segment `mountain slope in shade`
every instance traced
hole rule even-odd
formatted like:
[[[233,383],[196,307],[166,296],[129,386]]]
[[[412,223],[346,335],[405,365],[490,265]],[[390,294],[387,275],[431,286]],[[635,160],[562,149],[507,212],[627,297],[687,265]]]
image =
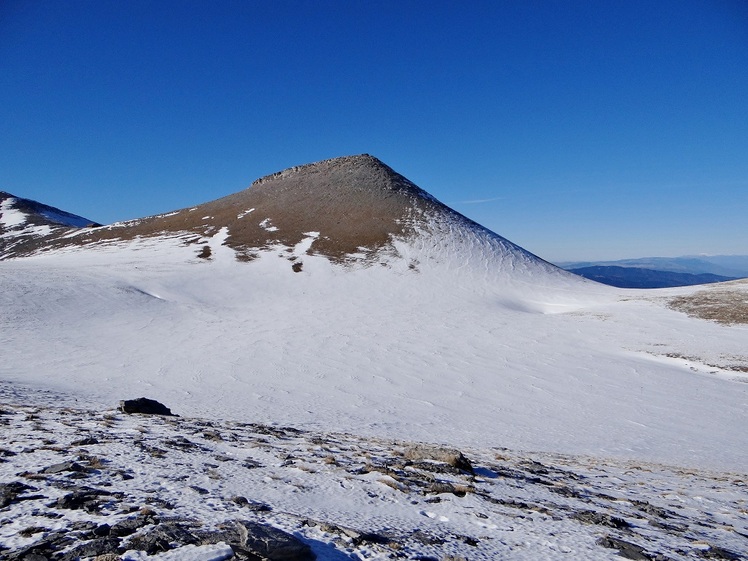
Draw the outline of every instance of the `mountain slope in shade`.
[[[101,226],[90,220],[50,206],[27,199],[16,197],[4,191],[0,191],[0,259],[33,253],[43,249],[63,235],[74,229]]]

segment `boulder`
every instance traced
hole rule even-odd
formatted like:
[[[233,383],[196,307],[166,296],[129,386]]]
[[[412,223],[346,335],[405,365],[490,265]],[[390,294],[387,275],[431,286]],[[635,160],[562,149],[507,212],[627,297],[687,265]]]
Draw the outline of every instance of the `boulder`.
[[[193,545],[198,543],[198,538],[184,527],[179,524],[167,523],[162,523],[149,529],[143,533],[130,538],[126,546],[129,549],[144,551],[149,555],[167,551],[173,549],[173,544],[179,544],[176,546],[189,545]]]
[[[157,521],[152,516],[137,515],[139,516],[124,519],[112,525],[109,532],[111,536],[120,537],[124,537],[132,535],[142,527],[153,524]]]
[[[79,488],[73,492],[59,498],[49,506],[53,508],[59,508],[71,510],[84,510],[88,512],[98,512],[103,501],[100,497],[107,497],[111,495],[109,491],[87,488]]]
[[[317,558],[310,547],[294,536],[279,529],[260,523],[243,520],[226,526],[221,530],[199,533],[203,544],[223,542],[229,544],[238,559],[262,559],[272,561],[313,561]]]
[[[132,400],[122,400],[119,404],[119,411],[130,414],[135,413],[153,415],[176,416],[164,405],[158,401],[143,397]]]
[[[406,459],[416,461],[421,460],[425,460],[444,463],[458,470],[472,474],[474,473],[472,464],[460,451],[455,449],[446,447],[429,445],[415,445],[406,450],[404,454]]]
[[[10,483],[4,483],[0,484],[0,508],[3,508],[9,505],[16,500],[18,496],[29,490],[34,490],[36,489],[20,482],[12,482]]]
[[[66,553],[61,557],[61,561],[76,561],[82,558],[99,556],[101,555],[117,553],[119,546],[119,540],[115,538],[100,538],[86,542],[75,547]]]
[[[46,474],[56,474],[64,472],[81,472],[85,470],[83,466],[73,461],[68,461],[56,464],[45,468],[39,473]]]

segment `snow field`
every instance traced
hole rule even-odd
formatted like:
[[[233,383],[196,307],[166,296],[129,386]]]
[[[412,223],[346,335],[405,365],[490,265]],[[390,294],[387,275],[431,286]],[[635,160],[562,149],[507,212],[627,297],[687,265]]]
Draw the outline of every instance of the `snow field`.
[[[180,414],[273,423],[468,446],[493,446],[643,460],[727,470],[743,470],[748,463],[746,376],[726,367],[746,363],[746,326],[725,326],[690,318],[665,307],[667,291],[621,292],[584,281],[536,261],[528,254],[492,247],[510,242],[467,234],[452,234],[452,246],[397,242],[398,255],[372,265],[335,266],[324,258],[307,254],[317,234],[313,231],[297,248],[278,248],[249,263],[238,263],[222,242],[228,234],[223,230],[207,241],[213,250],[209,261],[195,259],[194,247],[181,247],[178,239],[139,240],[126,246],[110,244],[94,251],[74,251],[4,262],[0,268],[0,379],[78,392],[105,405],[143,395],[161,400]],[[301,273],[291,271],[291,258],[304,263]]]

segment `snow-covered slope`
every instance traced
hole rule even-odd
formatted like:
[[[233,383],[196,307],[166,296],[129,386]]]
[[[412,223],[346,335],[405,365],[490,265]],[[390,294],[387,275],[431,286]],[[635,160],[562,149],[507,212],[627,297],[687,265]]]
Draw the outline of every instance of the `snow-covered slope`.
[[[619,550],[626,559],[683,561],[744,559],[748,551],[748,517],[745,513],[746,489],[741,477],[646,463],[542,454],[523,454],[496,448],[449,450],[400,441],[223,420],[128,415],[114,410],[91,411],[88,404],[54,392],[32,391],[0,383],[0,418],[7,437],[0,449],[0,559],[120,559],[124,561],[237,561],[262,558],[310,561],[310,547],[318,561],[370,560],[507,561],[620,561]],[[268,540],[267,528],[275,528],[276,539]],[[278,543],[278,528],[287,535]],[[248,550],[260,556],[240,555]]]
[[[0,191],[0,259],[29,254],[44,248],[52,241],[74,229],[99,226],[90,220],[35,201],[16,197],[6,192]]]
[[[690,317],[667,306],[673,296],[693,294],[693,289],[628,293],[599,285],[562,271],[452,211],[373,158],[362,155],[303,166],[261,180],[247,191],[198,207],[140,221],[67,234],[36,256],[0,262],[0,380],[75,391],[108,407],[119,399],[144,395],[161,400],[180,414],[261,422],[467,446],[500,447],[647,460],[727,470],[743,470],[748,463],[746,325],[714,323]],[[745,283],[731,287],[733,294],[747,294]]]

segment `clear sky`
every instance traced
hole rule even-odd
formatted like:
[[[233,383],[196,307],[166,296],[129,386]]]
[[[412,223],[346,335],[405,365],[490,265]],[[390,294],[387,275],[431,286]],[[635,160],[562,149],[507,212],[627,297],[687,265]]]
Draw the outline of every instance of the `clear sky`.
[[[449,1],[284,1],[1,0],[0,5],[0,189],[106,223],[187,207],[241,190],[259,177],[291,166],[337,156],[369,152],[462,213],[550,261],[698,254],[748,254],[748,3],[742,0]]]

